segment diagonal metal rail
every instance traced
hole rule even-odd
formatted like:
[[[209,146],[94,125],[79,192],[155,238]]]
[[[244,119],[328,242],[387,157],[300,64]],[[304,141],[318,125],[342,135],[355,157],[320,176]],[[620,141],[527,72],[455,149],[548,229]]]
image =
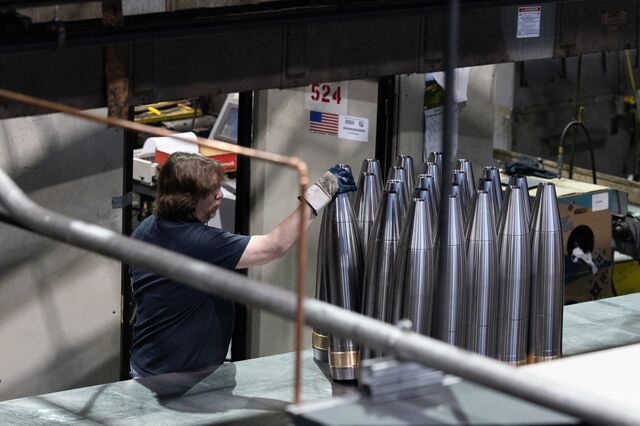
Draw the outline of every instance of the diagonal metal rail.
[[[522,369],[518,369],[418,334],[402,331],[391,325],[313,299],[305,298],[304,322],[340,336],[351,338],[367,346],[396,356],[401,359],[414,361],[579,418],[594,424],[640,425],[640,412],[630,410],[610,398],[591,394],[588,390],[571,388],[563,384],[541,379]],[[294,321],[297,311],[297,294],[272,285],[261,282],[153,245],[134,240],[102,227],[67,217],[39,206],[29,199],[4,171],[0,170],[0,203],[15,222],[37,233],[162,275],[209,293],[243,303],[251,307],[263,309]]]
[[[109,126],[117,127],[140,133],[163,137],[172,137],[190,143],[194,142],[190,139],[176,134],[169,130],[133,122],[113,117],[104,117],[66,105],[45,100],[0,88],[0,98],[35,106],[42,109],[59,112]],[[301,357],[303,333],[303,310],[304,274],[306,267],[306,226],[308,219],[304,209],[300,209],[299,237],[297,243],[296,291],[297,295],[297,309],[296,313],[294,346],[295,354],[294,377],[294,401],[297,405],[301,400]],[[201,145],[294,169],[298,174],[300,197],[303,197],[309,181],[307,164],[298,158],[281,155],[228,143],[197,137],[197,143]]]

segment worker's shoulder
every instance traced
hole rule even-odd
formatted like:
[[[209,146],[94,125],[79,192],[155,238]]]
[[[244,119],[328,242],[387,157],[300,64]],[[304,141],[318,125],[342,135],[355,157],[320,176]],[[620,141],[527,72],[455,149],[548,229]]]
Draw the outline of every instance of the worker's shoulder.
[[[130,236],[134,239],[144,239],[144,237],[149,231],[155,227],[157,219],[156,215],[151,215],[144,219],[134,230]]]
[[[171,240],[175,238],[188,239],[191,237],[196,238],[203,230],[204,226],[198,222],[178,221],[170,220],[161,218],[155,215],[151,215],[143,220],[138,226],[132,234],[132,239],[149,240],[163,239],[167,238]]]
[[[209,239],[226,239],[235,235],[223,229],[215,227],[204,225],[200,225],[192,230],[197,233],[200,238]]]
[[[204,245],[226,246],[238,244],[243,244],[243,241],[248,238],[242,235],[232,233],[220,228],[203,225],[197,230],[198,234],[198,240],[199,244]]]

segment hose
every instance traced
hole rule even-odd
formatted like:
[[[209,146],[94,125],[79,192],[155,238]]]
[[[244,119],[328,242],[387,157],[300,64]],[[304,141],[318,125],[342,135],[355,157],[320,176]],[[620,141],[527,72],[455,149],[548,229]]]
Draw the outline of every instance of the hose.
[[[581,104],[580,100],[581,80],[582,57],[581,54],[578,58],[576,82],[576,113],[577,119],[570,122],[566,125],[561,135],[560,142],[558,148],[558,177],[562,178],[564,150],[564,141],[569,130],[575,128],[571,143],[569,171],[569,179],[573,178],[573,171],[575,159],[575,143],[578,129],[582,129],[586,135],[589,146],[591,160],[592,178],[594,184],[597,184],[595,156],[592,139],[586,127],[582,122],[584,108]]]
[[[562,159],[562,154],[564,151],[564,141],[569,130],[575,127],[583,130],[586,136],[589,146],[591,162],[592,178],[593,184],[597,184],[597,180],[595,156],[592,139],[588,130],[584,124],[581,121],[575,120],[568,123],[565,127],[562,133],[558,150],[559,154],[559,159],[558,164],[559,170],[558,172],[559,178],[562,178],[562,170],[563,166]],[[573,178],[573,171],[575,156],[575,138],[573,138],[571,145],[569,173],[569,178]]]

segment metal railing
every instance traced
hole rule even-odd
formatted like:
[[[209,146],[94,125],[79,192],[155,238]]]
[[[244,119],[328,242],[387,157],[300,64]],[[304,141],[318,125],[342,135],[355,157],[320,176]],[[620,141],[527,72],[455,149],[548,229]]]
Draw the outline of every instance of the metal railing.
[[[631,411],[617,402],[601,395],[593,395],[588,390],[571,388],[564,384],[538,378],[528,371],[509,366],[489,358],[474,354],[425,336],[403,331],[389,324],[312,299],[304,298],[304,320],[308,325],[318,327],[332,334],[353,339],[367,346],[396,356],[400,359],[415,361],[477,383],[577,417],[591,423],[640,425],[640,413]],[[297,309],[301,293],[296,294],[273,285],[257,281],[216,266],[152,245],[131,239],[99,226],[66,217],[37,205],[28,198],[4,171],[0,170],[0,203],[15,222],[39,234],[89,250],[159,274],[191,286],[197,289],[242,303],[254,308],[263,309],[289,319],[296,319],[302,311]]]
[[[137,123],[113,117],[104,117],[74,108],[70,106],[41,99],[3,89],[0,89],[0,98],[35,106],[42,109],[59,112],[109,126],[117,127],[140,133],[163,137],[171,137],[193,143],[193,140],[176,134],[166,129]],[[297,243],[296,290],[297,296],[294,348],[295,352],[294,393],[294,403],[300,403],[301,363],[301,357],[303,334],[303,315],[304,273],[306,265],[306,231],[308,218],[304,210],[300,208],[300,233]],[[300,196],[303,196],[309,181],[307,164],[296,157],[285,156],[229,143],[197,137],[197,143],[204,146],[295,169],[298,173]]]

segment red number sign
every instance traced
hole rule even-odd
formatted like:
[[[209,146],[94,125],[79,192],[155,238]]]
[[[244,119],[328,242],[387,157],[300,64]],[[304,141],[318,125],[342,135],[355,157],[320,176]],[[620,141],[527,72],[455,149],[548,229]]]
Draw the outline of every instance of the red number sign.
[[[318,111],[341,114],[347,114],[348,94],[348,82],[334,82],[330,83],[318,83],[310,84],[307,88],[305,96],[305,109],[313,111]]]
[[[332,91],[331,85],[327,84],[316,84],[311,84],[311,99],[314,101],[319,101],[323,103],[331,103],[332,99],[338,106],[342,101],[341,94],[340,95],[341,89],[339,85]]]

